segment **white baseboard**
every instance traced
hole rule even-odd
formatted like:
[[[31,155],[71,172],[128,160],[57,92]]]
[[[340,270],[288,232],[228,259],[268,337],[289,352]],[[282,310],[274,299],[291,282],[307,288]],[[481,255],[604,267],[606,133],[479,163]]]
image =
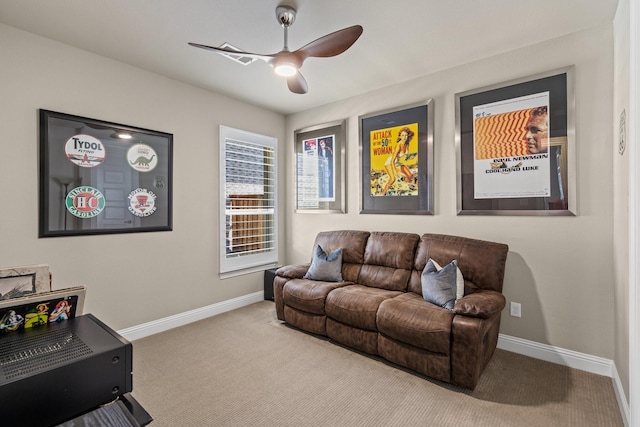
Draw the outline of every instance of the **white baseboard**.
[[[498,340],[497,347],[501,349],[566,366],[613,378],[613,361],[611,360],[569,350],[519,338],[506,335],[500,334]]]
[[[615,363],[611,360],[531,341],[506,335],[500,334],[498,340],[497,347],[504,350],[546,361],[604,376],[611,378],[618,403],[625,426],[629,426],[630,415],[629,406]]]
[[[218,303],[160,319],[132,327],[117,331],[121,336],[130,341],[139,339],[204,319],[219,314],[246,306],[264,300],[264,291],[258,292],[224,301]]]
[[[630,409],[628,401],[625,394],[618,372],[614,363],[613,375],[612,379],[615,392],[616,396],[623,420],[625,426],[630,426]]]

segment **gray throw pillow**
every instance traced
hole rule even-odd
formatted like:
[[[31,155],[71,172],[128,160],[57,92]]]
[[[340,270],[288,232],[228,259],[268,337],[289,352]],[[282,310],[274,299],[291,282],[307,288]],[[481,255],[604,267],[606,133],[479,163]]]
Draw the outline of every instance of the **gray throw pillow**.
[[[456,301],[463,297],[464,295],[464,278],[461,271],[459,267],[457,267],[457,282]],[[438,271],[443,268],[434,260],[432,260],[435,266]]]
[[[309,279],[322,281],[339,282],[343,281],[341,272],[342,268],[342,248],[338,248],[329,254],[327,254],[318,244],[313,255],[312,263],[304,278]]]
[[[423,271],[421,280],[422,286],[423,298],[427,301],[447,309],[452,310],[456,300],[457,264],[456,260],[438,270],[433,260],[429,260]]]

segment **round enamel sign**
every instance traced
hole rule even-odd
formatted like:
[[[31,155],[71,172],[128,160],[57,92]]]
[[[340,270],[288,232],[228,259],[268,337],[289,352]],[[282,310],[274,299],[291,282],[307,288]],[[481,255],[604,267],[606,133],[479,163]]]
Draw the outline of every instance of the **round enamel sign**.
[[[64,147],[66,157],[74,164],[81,167],[90,168],[98,166],[104,162],[106,155],[105,148],[102,142],[98,139],[90,135],[82,134],[71,136],[66,142]]]
[[[91,218],[100,214],[103,210],[105,206],[105,200],[103,194],[95,188],[88,186],[80,186],[71,190],[67,195],[65,201],[66,209],[73,215],[80,218]]]

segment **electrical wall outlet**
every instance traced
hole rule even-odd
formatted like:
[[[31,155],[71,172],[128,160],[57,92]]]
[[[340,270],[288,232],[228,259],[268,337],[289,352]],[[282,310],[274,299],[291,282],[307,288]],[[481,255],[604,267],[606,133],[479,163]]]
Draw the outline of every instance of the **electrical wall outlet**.
[[[510,305],[510,314],[511,316],[520,318],[521,316],[521,304],[516,302],[511,302]]]

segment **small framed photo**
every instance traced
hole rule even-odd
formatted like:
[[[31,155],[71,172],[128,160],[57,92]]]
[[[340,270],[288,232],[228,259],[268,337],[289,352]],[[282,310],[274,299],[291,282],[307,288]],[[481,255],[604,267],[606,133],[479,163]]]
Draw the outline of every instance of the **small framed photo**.
[[[0,268],[0,300],[17,298],[38,293],[46,292],[51,290],[51,284],[49,266],[44,264],[32,265],[4,268]]]
[[[39,237],[52,237],[78,235],[124,233],[151,231],[168,231],[172,229],[172,134],[40,109],[39,190]]]
[[[426,102],[360,116],[361,186],[361,214],[418,214],[433,215],[434,168],[433,145],[433,133],[434,101],[428,100]]]
[[[575,108],[573,81],[574,67],[569,67],[524,78],[456,94],[456,147],[458,160],[457,191],[458,215],[560,215],[571,216],[576,214],[576,191],[575,164],[576,152],[574,114]]]
[[[340,120],[294,131],[296,160],[296,213],[345,213],[346,188],[345,161],[345,132],[346,120]]]

